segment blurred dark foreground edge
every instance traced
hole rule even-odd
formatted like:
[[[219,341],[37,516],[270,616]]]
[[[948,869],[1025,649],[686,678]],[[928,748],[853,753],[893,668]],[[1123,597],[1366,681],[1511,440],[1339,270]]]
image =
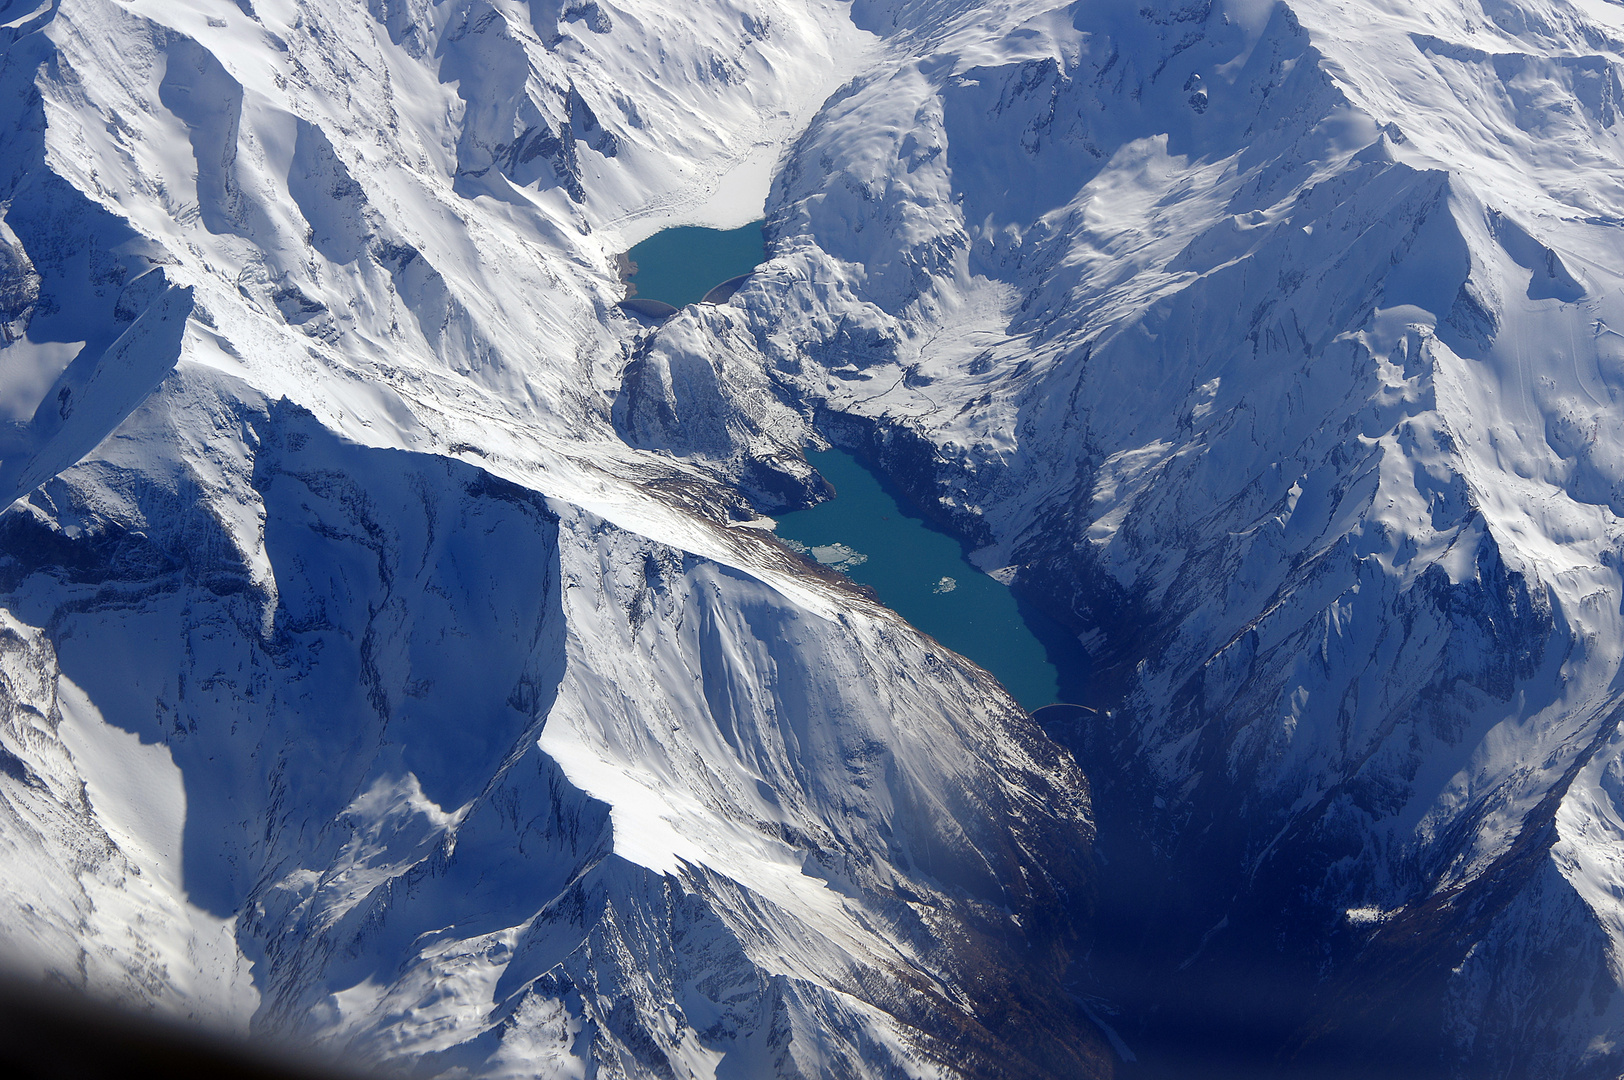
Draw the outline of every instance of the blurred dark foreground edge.
[[[10,1080],[99,1080],[116,1077],[120,1080],[188,1080],[205,1077],[250,1080],[358,1080],[366,1074],[315,1062],[286,1047],[265,1046],[159,1017],[128,1012],[68,991],[0,975],[0,1076]]]

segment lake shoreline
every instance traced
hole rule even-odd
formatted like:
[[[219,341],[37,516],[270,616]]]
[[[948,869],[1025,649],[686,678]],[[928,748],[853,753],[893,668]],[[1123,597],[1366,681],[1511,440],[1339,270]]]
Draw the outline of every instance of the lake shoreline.
[[[638,264],[630,258],[630,252],[615,254],[614,263],[619,281],[625,290],[622,299],[627,300],[635,298],[637,294],[637,288],[632,278],[638,273]]]

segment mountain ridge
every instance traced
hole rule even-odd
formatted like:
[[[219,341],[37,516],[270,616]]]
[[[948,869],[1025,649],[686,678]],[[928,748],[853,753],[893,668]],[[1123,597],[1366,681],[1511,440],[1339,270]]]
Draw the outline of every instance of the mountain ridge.
[[[1436,5],[1349,19],[1346,4],[1043,6],[968,43],[930,44],[829,106],[781,172],[770,223],[777,257],[731,319],[754,329],[786,403],[825,435],[861,449],[1026,596],[1082,634],[1107,722],[1060,732],[1096,783],[1106,894],[1124,922],[1096,927],[1101,938],[1152,941],[1100,975],[1099,993],[1150,1019],[1145,1041],[1169,1047],[1171,1072],[1207,1067],[1229,1047],[1254,1069],[1303,1040],[1301,1002],[1413,907],[1447,913],[1447,896],[1483,888],[1534,836],[1566,886],[1529,884],[1498,920],[1449,923],[1459,945],[1437,992],[1391,1006],[1438,1018],[1417,1075],[1610,1074],[1618,1006],[1607,886],[1619,815],[1608,794],[1573,791],[1567,776],[1606,775],[1612,736],[1617,533],[1610,500],[1612,224],[1616,217],[1617,13],[1595,5]],[[1573,1003],[1551,955],[1581,955],[1589,1003]],[[1254,988],[1262,1033],[1232,1006],[1233,986]],[[1505,967],[1467,962],[1474,949],[1520,955]],[[1194,985],[1191,1007],[1173,1011],[1168,985]],[[708,451],[719,462],[748,450],[738,439]],[[1143,896],[1183,897],[1147,915]]]

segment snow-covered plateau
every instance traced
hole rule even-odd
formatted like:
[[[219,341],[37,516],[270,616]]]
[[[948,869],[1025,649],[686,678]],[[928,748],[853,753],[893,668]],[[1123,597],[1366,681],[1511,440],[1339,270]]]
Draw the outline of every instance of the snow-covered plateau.
[[[1619,1077],[1624,1053],[1624,6],[1589,0],[0,0],[0,941],[9,967],[156,1012],[423,1075],[562,1078]],[[975,550],[974,561],[1076,631],[1093,664],[1073,688],[1101,713],[1040,730],[989,676],[753,526],[825,492],[802,450],[829,441],[857,450]],[[669,224],[740,225],[766,214],[770,259],[732,298],[652,324],[621,312],[616,256]]]

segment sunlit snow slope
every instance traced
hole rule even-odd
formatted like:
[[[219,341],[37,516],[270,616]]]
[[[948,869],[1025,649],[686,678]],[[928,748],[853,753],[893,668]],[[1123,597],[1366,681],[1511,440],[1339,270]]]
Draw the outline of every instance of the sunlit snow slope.
[[[1597,0],[1138,0],[1133,2],[853,5],[858,23],[886,35],[888,54],[823,107],[778,175],[768,209],[773,262],[721,312],[684,313],[628,368],[619,423],[633,442],[669,446],[740,473],[791,436],[726,416],[805,422],[867,453],[978,549],[976,559],[1075,627],[1096,662],[1089,693],[1111,716],[1060,731],[1093,779],[1105,861],[1099,947],[1079,976],[1123,1011],[1122,1037],[1177,1076],[1232,1056],[1240,1075],[1349,1066],[1386,1076],[1617,1076],[1624,1068],[1624,737],[1619,726],[1624,587],[1624,8]],[[718,380],[694,380],[694,359],[726,348],[734,358]],[[686,445],[697,417],[719,436]]]
[[[435,1074],[568,1077],[1060,1077],[1108,1075],[1112,1053],[1064,984],[1093,887],[1088,789],[1080,773],[987,676],[747,527],[753,511],[714,469],[630,447],[611,422],[622,371],[644,328],[619,314],[613,256],[671,220],[734,226],[759,215],[773,163],[834,90],[885,47],[834,0],[689,4],[239,0],[0,0],[0,587],[0,937],[10,964],[140,1006]],[[751,491],[795,498],[811,482],[790,422]],[[751,436],[770,441],[780,422],[764,411]]]

